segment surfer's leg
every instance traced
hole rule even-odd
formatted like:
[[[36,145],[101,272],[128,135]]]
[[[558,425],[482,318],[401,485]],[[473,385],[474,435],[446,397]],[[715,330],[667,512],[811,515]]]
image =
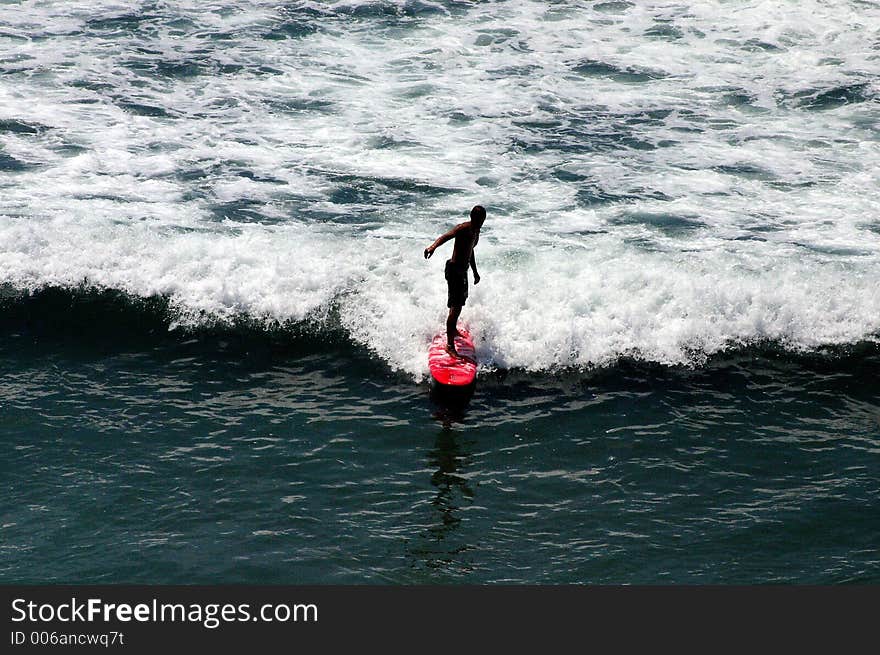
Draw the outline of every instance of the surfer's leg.
[[[460,306],[449,307],[449,312],[446,324],[447,334],[447,349],[454,353],[455,349],[454,340],[459,333],[457,329],[457,322],[462,309],[462,307]]]
[[[466,271],[457,270],[451,261],[446,262],[445,276],[448,286],[448,295],[447,306],[449,310],[447,321],[447,351],[457,355],[454,343],[455,336],[461,336],[457,328],[457,321],[467,298],[467,280]]]

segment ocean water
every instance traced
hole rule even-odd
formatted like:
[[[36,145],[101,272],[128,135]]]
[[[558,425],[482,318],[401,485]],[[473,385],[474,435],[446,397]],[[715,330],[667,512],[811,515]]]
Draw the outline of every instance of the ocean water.
[[[219,0],[215,2],[10,2],[0,8],[0,582],[555,583],[880,583],[880,4],[856,1],[530,2],[409,1],[298,2]],[[486,205],[488,216],[476,255],[483,281],[473,287],[462,317],[475,337],[481,372],[467,408],[438,407],[429,396],[426,349],[445,317],[444,249],[426,262],[422,249],[476,205]]]

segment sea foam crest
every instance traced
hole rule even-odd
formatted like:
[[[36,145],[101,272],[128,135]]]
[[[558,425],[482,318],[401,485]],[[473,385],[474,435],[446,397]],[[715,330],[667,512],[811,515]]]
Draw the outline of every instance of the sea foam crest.
[[[880,9],[864,2],[664,3],[420,2],[246,3],[230,0],[218,3],[102,3],[4,7],[0,48],[0,281],[22,289],[87,284],[170,298],[180,324],[251,319],[303,323],[338,319],[351,338],[396,369],[423,376],[427,342],[444,324],[443,250],[426,263],[421,249],[480,202],[490,214],[476,255],[484,280],[472,290],[462,318],[473,328],[484,365],[535,370],[602,365],[628,355],[669,364],[690,363],[737,344],[771,340],[797,350],[877,338],[880,325],[876,274],[880,260],[878,61],[872,37]]]

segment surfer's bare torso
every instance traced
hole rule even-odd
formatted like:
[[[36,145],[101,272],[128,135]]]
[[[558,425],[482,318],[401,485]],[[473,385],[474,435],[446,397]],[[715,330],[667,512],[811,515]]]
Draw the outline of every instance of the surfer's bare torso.
[[[470,264],[473,250],[479,239],[479,229],[474,227],[470,222],[465,222],[460,224],[453,228],[454,238],[453,251],[450,260],[456,267],[464,269]]]

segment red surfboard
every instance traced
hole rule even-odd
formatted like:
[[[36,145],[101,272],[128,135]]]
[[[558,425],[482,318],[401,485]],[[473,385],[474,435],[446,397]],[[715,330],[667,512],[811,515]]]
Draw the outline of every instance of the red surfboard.
[[[446,351],[447,335],[443,333],[436,335],[431,344],[428,355],[429,368],[433,379],[438,384],[448,388],[461,388],[474,384],[477,367],[474,344],[471,335],[465,329],[459,329],[460,335],[455,338],[455,347],[460,357],[455,357]]]

